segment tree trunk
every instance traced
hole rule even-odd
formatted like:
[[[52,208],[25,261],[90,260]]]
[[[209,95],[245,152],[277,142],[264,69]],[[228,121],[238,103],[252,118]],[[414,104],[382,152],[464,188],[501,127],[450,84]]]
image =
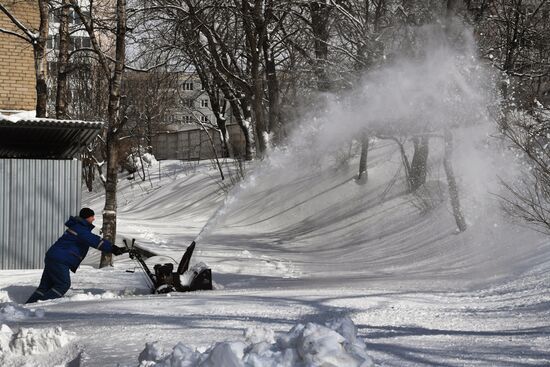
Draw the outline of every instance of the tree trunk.
[[[68,87],[68,78],[69,50],[70,39],[69,32],[69,20],[68,22],[69,11],[68,0],[63,0],[61,5],[62,5],[60,17],[59,35],[60,45],[59,44],[58,64],[56,104],[56,119],[67,119],[68,117],[67,109]]]
[[[226,101],[228,101],[230,105],[232,113],[243,134],[245,141],[245,145],[244,160],[252,160],[254,154],[253,147],[254,147],[252,139],[253,133],[250,123],[250,112],[249,107],[250,105],[243,95],[237,96],[238,92],[233,91],[225,80],[218,73],[217,76],[216,83],[220,88]],[[210,72],[217,73],[217,71],[212,71]]]
[[[253,51],[251,67],[251,75],[253,88],[252,105],[254,119],[254,123],[256,134],[257,150],[256,152],[257,156],[261,158],[267,150],[268,142],[267,136],[268,132],[263,109],[264,88],[263,77],[261,79],[259,54]],[[257,48],[257,45],[252,46]]]
[[[277,78],[276,67],[273,52],[270,47],[269,39],[266,37],[263,44],[263,50],[265,66],[265,70],[269,108],[268,113],[268,131],[274,135],[275,143],[282,138],[282,133],[279,96],[279,83]]]
[[[444,167],[447,179],[449,191],[450,200],[455,220],[459,231],[462,232],[466,230],[466,223],[463,215],[461,209],[459,197],[459,193],[451,163],[451,157],[453,148],[452,145],[452,135],[450,131],[445,131],[445,144],[444,163]]]
[[[314,37],[314,48],[315,56],[314,71],[317,81],[318,90],[322,92],[326,92],[330,90],[330,81],[327,72],[326,67],[328,56],[329,24],[330,14],[331,8],[326,1],[311,1],[309,5],[310,7],[312,32]]]
[[[361,154],[360,158],[359,167],[358,181],[362,183],[366,183],[368,179],[367,160],[368,157],[369,141],[367,134],[363,134],[362,138],[361,139]]]
[[[48,0],[38,0],[40,18],[39,33],[33,44],[33,50],[35,67],[36,87],[37,98],[36,103],[36,117],[47,117],[48,88],[47,83],[47,68],[46,45],[48,34]]]
[[[253,159],[254,153],[254,143],[253,138],[254,134],[253,130],[251,126],[251,119],[249,106],[249,102],[244,97],[238,103],[233,100],[230,102],[233,109],[233,106],[238,107],[233,111],[239,111],[235,116],[243,134],[245,139],[245,160],[249,161]],[[240,105],[240,110],[239,109],[238,105]]]
[[[116,236],[117,202],[117,187],[118,163],[119,147],[118,136],[123,126],[123,122],[120,118],[119,114],[120,110],[120,96],[126,52],[125,47],[126,25],[126,0],[117,0],[116,13],[117,19],[116,40],[115,63],[113,75],[109,84],[108,122],[106,143],[107,157],[107,171],[105,187],[106,195],[103,216],[103,225],[102,229],[104,237],[114,243]],[[100,267],[108,266],[112,264],[112,254],[103,252],[100,263]]]
[[[206,92],[209,98],[210,104],[216,120],[216,124],[220,132],[223,150],[220,156],[232,156],[232,150],[229,144],[229,137],[226,125],[226,113],[227,99],[224,99],[223,104],[220,103],[220,91],[222,88],[217,86],[216,80],[221,80],[221,78],[214,73],[207,72],[205,65],[200,61],[198,57],[193,57],[192,60],[198,75],[201,81],[202,87]],[[213,73],[214,75],[213,80],[211,79]],[[191,50],[190,54],[195,50]]]
[[[219,105],[219,101],[218,104],[219,112],[217,118],[216,116],[217,121],[217,125],[220,130],[223,145],[225,152],[228,157],[234,157],[233,149],[230,143],[230,136],[226,125],[227,121],[226,118],[227,100],[223,99],[223,105]]]
[[[263,12],[264,1],[260,0],[255,0],[253,4],[247,0],[240,1],[242,15],[243,27],[245,35],[248,58],[249,74],[251,89],[247,96],[252,102],[252,107],[254,118],[254,122],[256,142],[256,153],[259,158],[263,157],[268,145],[268,127],[266,123],[263,109],[264,89],[264,82],[260,68],[261,66],[261,56],[260,51],[266,31],[265,26],[265,19],[263,19]]]
[[[114,243],[116,238],[117,200],[118,157],[119,148],[116,136],[113,140],[113,134],[109,134],[110,138],[107,141],[107,163],[105,189],[105,204],[103,212],[103,218],[102,233],[104,238]],[[112,265],[112,254],[104,252],[102,252],[100,263],[100,268]]]
[[[410,192],[414,192],[421,186],[426,182],[427,170],[427,162],[429,150],[429,138],[424,136],[420,138],[417,137],[413,138],[414,150],[413,157],[411,163],[409,177],[409,186]]]
[[[94,161],[88,155],[82,158],[82,173],[83,179],[88,190],[88,192],[92,192],[93,190],[94,167]]]
[[[222,182],[225,178],[221,164],[219,160],[218,153],[217,154],[215,143],[207,129],[200,121],[199,124],[207,136],[213,152],[214,154],[214,159],[218,168]]]

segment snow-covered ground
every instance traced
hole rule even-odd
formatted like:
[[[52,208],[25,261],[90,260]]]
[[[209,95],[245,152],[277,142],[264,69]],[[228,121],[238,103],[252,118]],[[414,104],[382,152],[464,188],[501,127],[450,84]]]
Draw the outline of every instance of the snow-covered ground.
[[[152,365],[166,366],[222,366],[251,366],[369,366],[369,355],[376,365],[499,366],[525,365],[542,366],[550,364],[550,293],[549,286],[550,252],[544,237],[507,222],[496,212],[489,218],[478,218],[465,233],[458,235],[445,201],[423,215],[411,196],[403,194],[399,184],[388,190],[386,166],[398,166],[398,155],[387,161],[389,145],[380,141],[370,153],[370,181],[364,186],[353,181],[355,165],[314,169],[282,178],[276,168],[250,178],[224,202],[225,194],[210,163],[163,162],[150,168],[151,182],[120,180],[119,235],[136,239],[138,244],[162,255],[147,261],[162,263],[178,258],[210,219],[212,224],[201,234],[193,261],[203,261],[212,268],[216,290],[181,294],[149,295],[143,275],[126,255],[116,259],[115,267],[97,270],[98,254],[95,250],[72,278],[73,286],[65,298],[29,306],[20,305],[39,282],[40,270],[1,271],[0,323],[6,325],[0,334],[0,361],[7,366],[43,365],[122,366]],[[85,202],[100,213],[103,195],[94,193],[85,196]]]

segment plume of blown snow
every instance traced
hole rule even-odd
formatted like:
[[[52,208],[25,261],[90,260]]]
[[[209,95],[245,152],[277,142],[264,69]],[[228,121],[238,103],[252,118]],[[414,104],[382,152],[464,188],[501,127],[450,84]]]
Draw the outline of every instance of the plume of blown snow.
[[[470,31],[466,28],[455,25],[453,29],[459,34],[451,44],[444,29],[438,26],[427,26],[416,29],[417,51],[414,55],[398,57],[383,67],[365,74],[356,88],[346,94],[326,98],[326,105],[310,114],[292,133],[286,145],[270,151],[268,157],[257,164],[244,181],[229,194],[224,205],[214,214],[198,237],[196,242],[200,242],[227,220],[238,214],[241,195],[254,195],[254,187],[264,188],[287,184],[298,178],[314,174],[321,167],[331,162],[334,153],[350,142],[362,135],[408,137],[425,134],[440,138],[445,130],[468,126],[486,126],[491,123],[487,108],[496,104],[491,81],[492,75],[478,60],[475,54],[475,44]]]

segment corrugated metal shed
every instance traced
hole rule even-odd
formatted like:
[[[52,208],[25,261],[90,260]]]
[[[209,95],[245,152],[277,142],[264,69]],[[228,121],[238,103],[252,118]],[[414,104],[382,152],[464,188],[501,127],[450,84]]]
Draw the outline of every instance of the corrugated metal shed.
[[[76,121],[63,121],[48,119],[30,119],[15,121],[0,118],[0,269],[43,268],[44,254],[51,244],[62,234],[64,223],[70,215],[76,215],[81,205],[81,161],[77,159],[82,149],[94,139],[102,125],[101,123]]]
[[[74,215],[78,213],[81,203],[81,160],[0,159],[0,199],[2,203],[0,207],[0,269],[18,269],[39,268],[43,267],[44,254],[48,248],[60,235],[63,231],[63,225],[69,215]]]

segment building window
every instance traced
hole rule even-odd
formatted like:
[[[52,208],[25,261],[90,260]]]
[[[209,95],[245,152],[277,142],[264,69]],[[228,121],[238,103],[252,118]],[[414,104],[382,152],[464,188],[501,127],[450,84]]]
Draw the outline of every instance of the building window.
[[[76,12],[72,11],[71,10],[70,19],[71,19],[73,24],[77,25],[81,25],[82,23],[80,18]]]
[[[201,102],[201,107],[206,108],[208,108],[208,99],[202,99]]]
[[[60,44],[60,38],[59,34],[58,34],[54,36],[53,40],[52,49],[59,50]]]
[[[59,23],[60,21],[60,10],[58,9],[50,13],[50,23]]]
[[[90,48],[91,46],[91,41],[89,37],[82,37],[82,48]]]
[[[88,48],[91,46],[91,42],[89,37],[84,37],[74,36],[76,37],[71,37],[71,48],[70,46],[71,51],[83,48]]]
[[[75,11],[71,10],[70,10],[68,14],[68,23],[71,25],[77,25],[77,26],[82,24],[81,20],[79,16]],[[57,9],[50,13],[50,23],[60,23],[61,19],[62,11],[61,9]],[[90,12],[83,11],[83,16],[87,19],[89,19]]]
[[[203,115],[202,115],[200,120],[201,120],[202,123],[208,123],[210,121],[208,117],[209,116]]]
[[[190,124],[192,121],[192,116],[186,115],[184,115],[183,118],[183,123]]]
[[[192,108],[194,107],[194,100],[192,99],[184,99],[183,98],[182,103],[185,106],[183,107]]]
[[[69,45],[69,50],[72,51],[83,48],[91,48],[91,42],[89,37],[74,36],[70,38]],[[47,48],[50,50],[59,50],[60,46],[60,38],[58,34],[54,36],[49,36],[47,40]]]
[[[183,89],[187,91],[191,91],[194,90],[194,83],[192,82],[185,82],[183,85]]]

